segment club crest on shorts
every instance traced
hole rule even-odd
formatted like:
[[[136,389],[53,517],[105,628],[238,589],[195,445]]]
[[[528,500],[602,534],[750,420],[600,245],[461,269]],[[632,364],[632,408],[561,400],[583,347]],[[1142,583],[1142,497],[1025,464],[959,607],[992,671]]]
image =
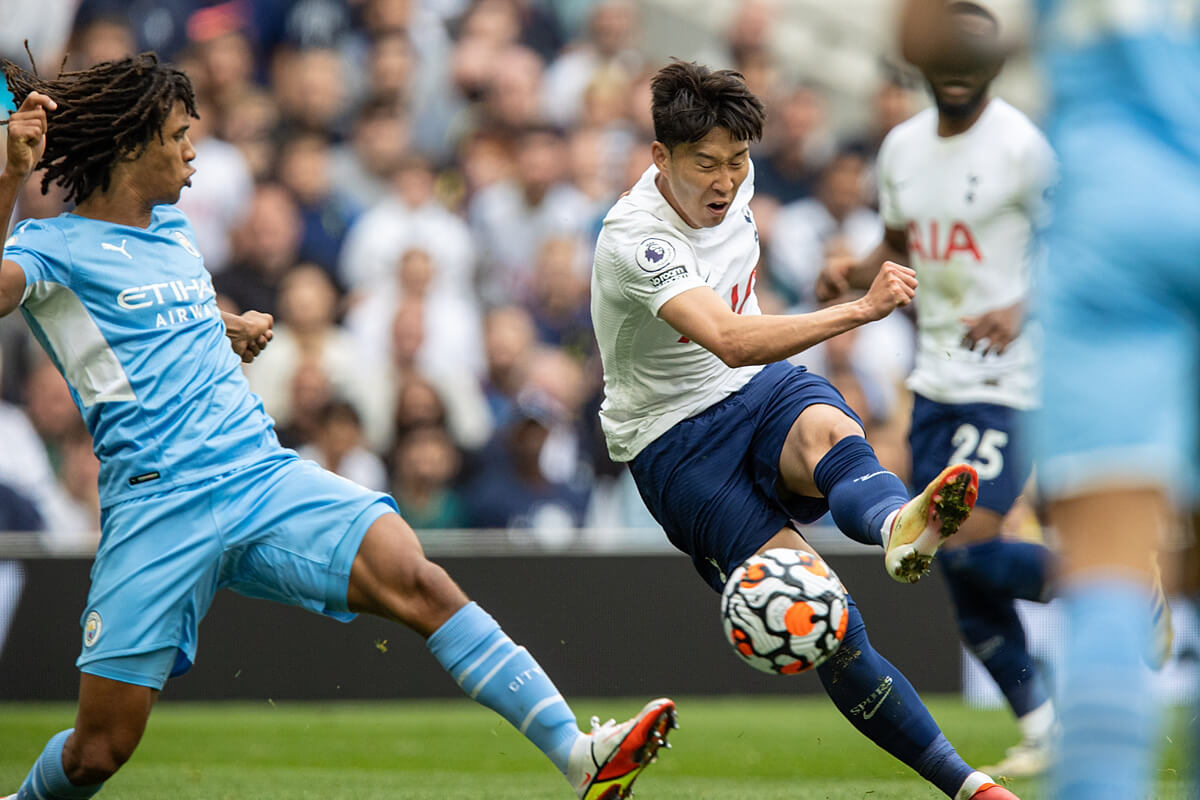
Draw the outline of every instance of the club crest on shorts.
[[[102,627],[102,619],[98,611],[92,610],[86,616],[84,627],[84,647],[90,647],[94,645],[101,633]]]
[[[639,244],[635,256],[636,262],[641,269],[647,272],[656,272],[671,265],[675,257],[675,249],[673,245],[664,239],[651,237],[644,240]]]

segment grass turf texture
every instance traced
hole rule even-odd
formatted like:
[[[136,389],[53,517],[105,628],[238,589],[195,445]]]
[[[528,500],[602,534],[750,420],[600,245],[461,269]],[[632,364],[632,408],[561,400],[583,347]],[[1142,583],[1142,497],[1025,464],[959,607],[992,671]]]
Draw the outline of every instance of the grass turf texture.
[[[401,701],[370,704],[243,703],[175,704],[166,699],[155,709],[139,751],[99,796],[116,800],[234,800],[402,798],[409,800],[567,800],[572,791],[545,758],[498,717],[468,701]],[[673,747],[637,781],[635,794],[645,800],[935,800],[944,796],[854,731],[825,698],[685,698],[679,699],[681,729],[672,733]],[[50,735],[70,724],[74,708],[64,705],[0,704],[0,794],[13,792]],[[949,738],[970,763],[993,763],[1019,736],[1006,712],[969,710],[957,699],[935,698],[928,704]],[[574,708],[584,719],[594,713],[624,719],[636,712],[645,700],[639,699],[575,700]],[[1179,746],[1169,743],[1158,798],[1184,798],[1183,784],[1173,777],[1182,757]],[[1036,781],[1014,781],[1009,787],[1025,800],[1047,797]]]

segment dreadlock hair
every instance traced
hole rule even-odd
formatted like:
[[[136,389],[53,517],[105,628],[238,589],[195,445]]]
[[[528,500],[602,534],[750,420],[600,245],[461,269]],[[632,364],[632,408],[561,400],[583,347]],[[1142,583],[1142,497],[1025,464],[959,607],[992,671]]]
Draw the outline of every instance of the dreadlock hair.
[[[147,52],[119,60],[102,62],[83,70],[63,73],[54,79],[43,79],[6,59],[0,59],[0,67],[18,108],[32,90],[47,95],[57,103],[57,110],[49,116],[45,152],[36,168],[45,168],[41,192],[46,193],[52,181],[65,187],[67,202],[82,202],[95,191],[109,188],[111,169],[121,156],[141,153],[156,135],[162,142],[162,129],[176,101],[182,102],[191,117],[198,118],[193,87],[187,75],[175,67],[159,63],[156,53]]]
[[[698,63],[674,60],[659,71],[651,80],[653,119],[655,138],[671,151],[679,144],[699,142],[713,129],[719,127],[726,129],[736,141],[761,140],[765,114],[762,103],[747,86],[742,75],[732,70],[712,70]]]

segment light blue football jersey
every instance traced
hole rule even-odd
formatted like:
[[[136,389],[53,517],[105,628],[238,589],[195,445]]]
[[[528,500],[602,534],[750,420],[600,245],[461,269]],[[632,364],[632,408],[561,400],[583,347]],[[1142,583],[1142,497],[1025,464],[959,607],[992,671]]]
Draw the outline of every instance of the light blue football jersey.
[[[1051,134],[1073,130],[1120,130],[1123,124],[1139,130],[1196,163],[1200,163],[1200,0],[1038,0],[1038,44],[1051,94]],[[1119,141],[1096,141],[1097,150],[1107,149],[1108,157],[1091,168],[1099,168],[1113,157],[1120,158]]]
[[[99,482],[102,507],[131,497],[191,483],[281,451],[271,419],[250,389],[226,335],[212,286],[186,216],[172,205],[156,206],[147,230],[66,214],[51,219],[22,221],[5,244],[3,257],[20,265],[27,278],[21,309],[33,333],[67,381],[89,431],[101,464]]]

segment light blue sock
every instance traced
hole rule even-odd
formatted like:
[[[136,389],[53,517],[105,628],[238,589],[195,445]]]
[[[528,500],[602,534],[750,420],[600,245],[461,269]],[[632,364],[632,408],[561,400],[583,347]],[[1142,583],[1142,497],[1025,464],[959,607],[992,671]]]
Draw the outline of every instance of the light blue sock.
[[[432,653],[468,696],[501,715],[534,744],[565,774],[571,746],[581,734],[573,713],[560,693],[526,649],[515,644],[485,610],[472,601],[457,612],[428,638],[427,644]]]
[[[74,729],[69,729],[60,732],[51,738],[19,789],[16,800],[79,800],[92,797],[100,791],[104,782],[88,786],[76,786],[68,780],[62,764],[62,753],[64,744]]]
[[[1053,774],[1054,796],[1058,800],[1126,800],[1148,796],[1153,767],[1157,759],[1156,736],[1158,715],[1143,654],[1151,629],[1150,590],[1126,578],[1108,577],[1070,587],[1062,594],[1067,626],[1059,705],[1062,729],[1059,761]]]

